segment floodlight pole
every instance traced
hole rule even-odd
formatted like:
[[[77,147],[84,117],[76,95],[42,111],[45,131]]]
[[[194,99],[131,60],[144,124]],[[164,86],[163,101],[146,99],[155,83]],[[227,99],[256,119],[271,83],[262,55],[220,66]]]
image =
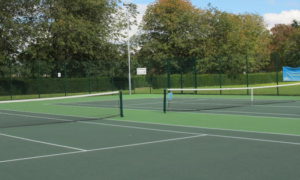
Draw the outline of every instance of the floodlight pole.
[[[130,37],[129,33],[130,29],[130,24],[128,8],[127,9],[127,13],[126,11],[127,19],[127,37],[128,35],[127,39],[127,43],[128,59],[128,79],[129,91],[129,95],[133,94],[132,93],[131,80],[131,62],[130,47]]]

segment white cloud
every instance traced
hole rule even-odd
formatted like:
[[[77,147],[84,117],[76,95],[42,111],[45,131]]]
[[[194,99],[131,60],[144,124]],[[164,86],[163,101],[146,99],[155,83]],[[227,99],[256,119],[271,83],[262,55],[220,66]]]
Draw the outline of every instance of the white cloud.
[[[293,20],[297,20],[300,21],[300,10],[290,10],[288,11],[283,11],[280,13],[268,13],[263,16],[264,18],[264,20],[267,25],[268,29],[270,29],[276,25],[277,24],[291,24]]]

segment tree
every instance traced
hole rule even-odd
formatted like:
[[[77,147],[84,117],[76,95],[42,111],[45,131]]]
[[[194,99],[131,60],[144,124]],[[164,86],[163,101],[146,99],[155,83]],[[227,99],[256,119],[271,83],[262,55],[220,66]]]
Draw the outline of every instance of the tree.
[[[269,52],[267,46],[269,42],[269,34],[264,25],[262,17],[254,14],[247,14],[237,15],[220,11],[213,7],[203,10],[193,7],[189,1],[181,0],[161,0],[148,7],[143,20],[143,33],[141,37],[141,49],[138,54],[143,63],[152,68],[154,72],[162,73],[165,65],[164,59],[172,58],[171,65],[174,73],[184,70],[192,71],[191,67],[194,65],[194,59],[196,58],[198,71],[205,73],[214,73],[219,72],[234,75],[246,71],[246,57],[249,58],[249,62],[250,66],[249,71],[258,71],[264,68],[269,62]]]
[[[8,74],[8,67],[15,63],[16,57],[19,53],[26,48],[26,44],[30,41],[30,36],[33,32],[33,24],[37,19],[35,6],[38,2],[38,0],[29,0],[25,1],[13,0],[1,0],[0,5],[0,75],[3,76]]]
[[[299,48],[300,44],[299,39],[299,33],[300,29],[298,26],[298,22],[296,21],[292,21],[294,22],[290,25],[279,24],[275,26],[275,27],[271,29],[272,35],[271,50],[273,54],[277,54],[279,57],[280,61],[280,65],[285,66],[294,66],[292,67],[300,66],[299,61]]]
[[[210,72],[218,70],[219,72],[231,75],[239,74],[245,72],[247,64],[246,58],[248,58],[249,67],[248,72],[260,70],[268,63],[268,52],[265,45],[268,43],[268,32],[264,26],[262,18],[260,16],[253,14],[247,14],[237,15],[220,11],[216,9],[210,9],[212,20],[211,22],[212,32],[209,38],[209,43],[208,45],[210,50],[206,57],[213,65],[209,65],[203,70]]]
[[[293,20],[293,23],[290,25],[295,28],[299,28],[300,26],[300,22],[296,21],[298,20]]]
[[[141,49],[138,53],[138,58],[140,59],[140,63],[151,68],[150,72],[154,73],[163,73],[164,71],[167,58],[174,58],[171,63],[175,71],[179,71],[182,66],[190,61],[184,62],[186,57],[193,56],[200,56],[203,50],[198,46],[201,46],[199,39],[204,36],[205,32],[202,31],[199,25],[201,21],[201,11],[193,6],[188,0],[158,0],[157,2],[149,6],[143,19],[142,28],[143,33],[140,38],[140,45]]]

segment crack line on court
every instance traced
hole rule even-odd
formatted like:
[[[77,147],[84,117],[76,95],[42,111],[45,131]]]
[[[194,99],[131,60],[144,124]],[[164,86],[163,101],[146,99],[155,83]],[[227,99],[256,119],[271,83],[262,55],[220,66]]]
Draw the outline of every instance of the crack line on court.
[[[41,141],[27,138],[15,136],[2,133],[0,133],[0,136],[3,136],[11,138],[18,139],[25,141],[33,142],[35,143],[44,144],[52,146],[60,147],[69,149],[81,151],[85,151],[85,149],[78,148],[69,146],[63,145],[52,143]]]
[[[203,137],[207,136],[207,134],[197,134],[199,135],[191,136],[187,136],[183,137],[166,139],[154,141],[150,141],[146,142],[129,144],[116,146],[106,147],[93,149],[87,150],[83,150],[70,152],[53,154],[37,156],[28,157],[24,158],[20,158],[7,160],[0,161],[0,164],[5,163],[20,161],[45,158],[52,157],[67,155],[83,153],[89,152],[102,151],[107,150],[124,148],[129,147],[141,146],[151,144],[155,144],[168,142],[177,141],[183,140],[196,138]]]

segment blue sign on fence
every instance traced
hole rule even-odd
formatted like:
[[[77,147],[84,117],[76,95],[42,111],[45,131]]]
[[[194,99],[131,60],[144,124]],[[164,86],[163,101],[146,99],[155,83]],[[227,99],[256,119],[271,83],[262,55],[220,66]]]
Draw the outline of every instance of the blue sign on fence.
[[[295,68],[289,67],[285,66],[287,67],[283,67],[283,81],[300,81],[300,66],[299,68]]]

